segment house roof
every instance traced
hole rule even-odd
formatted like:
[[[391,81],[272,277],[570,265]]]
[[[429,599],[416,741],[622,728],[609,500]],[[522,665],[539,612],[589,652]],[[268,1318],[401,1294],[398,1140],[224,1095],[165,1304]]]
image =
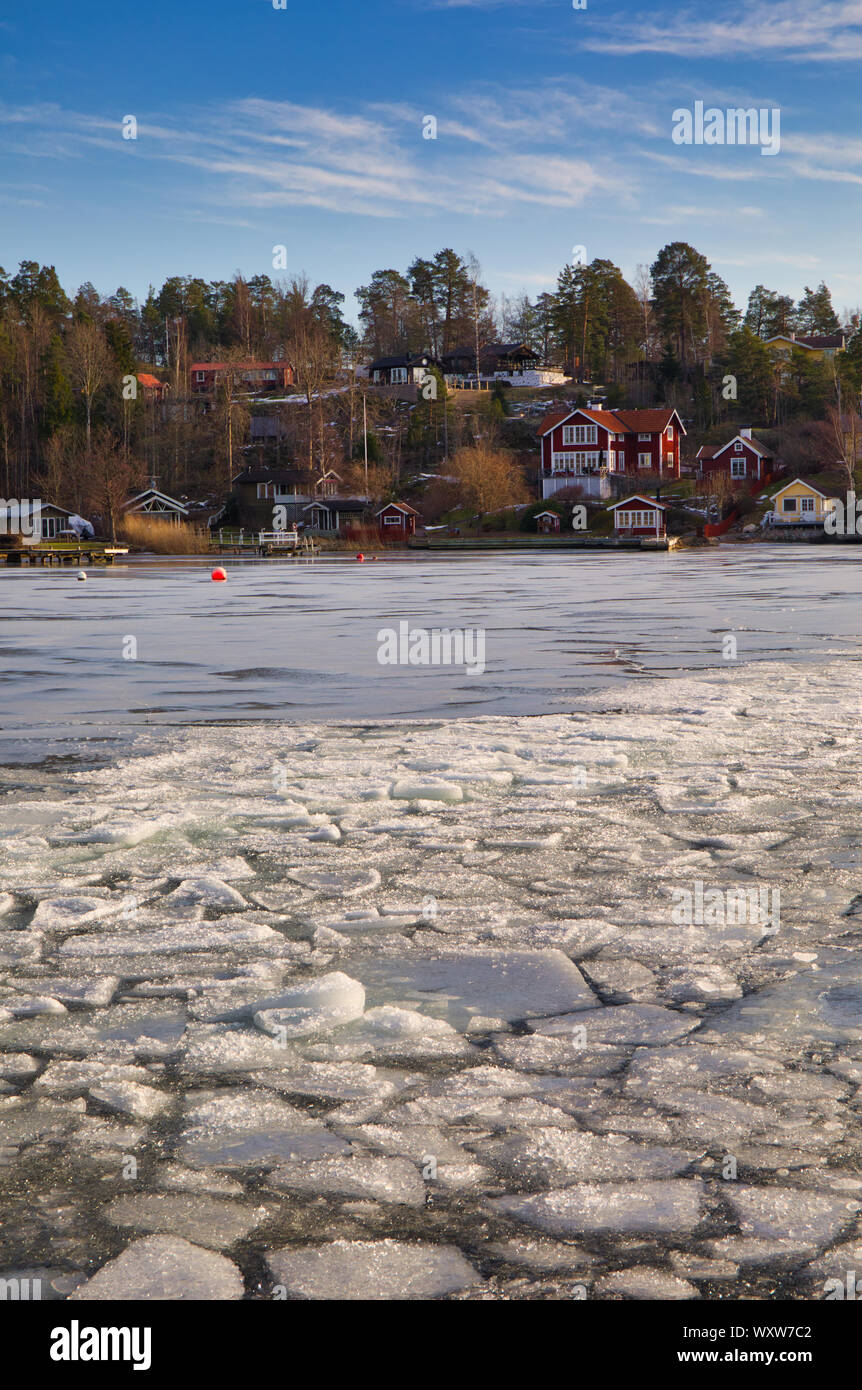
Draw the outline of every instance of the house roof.
[[[134,510],[150,499],[166,504],[168,510],[172,510],[187,514],[188,509],[183,503],[154,487],[149,487],[122,503],[122,508]]]
[[[646,504],[649,509],[654,509],[667,510],[667,505],[656,499],[647,497],[641,494],[634,494],[624,499],[623,499],[612,505],[607,509],[613,511],[622,508],[636,501]]]
[[[559,513],[551,510],[544,510],[534,515],[533,520],[539,519],[542,517],[551,517],[559,521],[561,519]]]
[[[769,450],[753,438],[737,434],[726,444],[718,448],[713,448],[709,446],[701,446],[695,458],[707,460],[713,459],[725,452],[738,440],[761,457],[772,457]]]
[[[781,342],[788,343],[791,347],[796,346],[814,350],[822,350],[832,348],[844,348],[846,336],[842,330],[831,334],[798,335],[794,336],[787,334],[777,334],[765,340],[767,346],[771,344]]]
[[[361,499],[351,498],[328,497],[319,499],[309,503],[304,507],[303,511],[317,507],[336,512],[351,512],[358,513],[366,510],[367,503]]]
[[[807,488],[825,499],[840,499],[844,494],[831,491],[824,491],[802,478],[795,478],[778,489],[772,496],[773,501],[791,487],[797,484]]]
[[[143,386],[150,389],[163,387],[166,383],[162,383],[157,377],[149,373],[141,372],[137,374],[137,381]]]
[[[393,509],[398,510],[407,515],[420,516],[420,513],[406,503],[400,502],[390,502],[376,512],[375,517],[379,516],[384,512]]]
[[[423,365],[427,363],[435,363],[436,359],[430,352],[425,351],[416,354],[406,353],[382,357],[374,360],[368,366],[367,371],[383,370],[395,367],[405,367],[413,365]]]
[[[583,407],[577,407],[549,413],[540,423],[538,432],[541,437],[564,421],[575,415],[582,415],[606,429],[615,433],[654,433],[664,431],[675,417],[679,428],[685,434],[684,427],[677,411],[673,408],[640,410],[613,411]]]
[[[232,485],[243,483],[255,484],[262,482],[285,483],[313,482],[316,475],[312,474],[307,470],[288,468],[277,468],[269,469],[263,466],[249,466],[233,478]]]
[[[234,370],[239,372],[248,370],[271,369],[287,369],[289,365],[286,361],[247,361],[245,362],[200,362],[192,363],[189,369],[191,371],[201,371]]]

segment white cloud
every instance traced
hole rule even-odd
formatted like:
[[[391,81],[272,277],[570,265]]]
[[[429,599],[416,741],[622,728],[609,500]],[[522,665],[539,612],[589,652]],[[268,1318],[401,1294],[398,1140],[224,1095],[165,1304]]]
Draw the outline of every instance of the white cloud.
[[[600,30],[592,30],[583,36],[583,46],[595,51],[619,54],[654,52],[701,59],[757,56],[793,60],[858,61],[862,56],[862,0],[841,0],[824,4],[810,0],[757,0],[753,3],[737,3],[723,11],[720,18],[704,17],[704,6],[677,11],[664,9],[639,22],[630,15],[616,18],[605,17]]]

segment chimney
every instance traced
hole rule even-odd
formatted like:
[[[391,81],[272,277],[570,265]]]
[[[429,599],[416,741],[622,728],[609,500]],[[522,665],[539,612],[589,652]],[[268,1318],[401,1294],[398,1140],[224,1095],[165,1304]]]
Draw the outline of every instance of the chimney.
[[[752,437],[752,430],[749,426],[745,428],[741,428],[739,432],[741,437],[750,440]]]

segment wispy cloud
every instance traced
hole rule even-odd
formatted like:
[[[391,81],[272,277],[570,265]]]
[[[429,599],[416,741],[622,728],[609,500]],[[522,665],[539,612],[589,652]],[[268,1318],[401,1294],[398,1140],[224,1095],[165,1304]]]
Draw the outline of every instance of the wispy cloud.
[[[628,54],[652,52],[699,59],[742,57],[763,57],[799,61],[815,59],[848,63],[862,59],[862,0],[842,0],[824,4],[807,0],[757,0],[753,3],[737,3],[723,8],[719,17],[704,14],[705,5],[678,10],[664,8],[639,21],[629,14],[615,18],[604,16],[601,30],[592,29],[583,35],[583,45],[593,51]]]

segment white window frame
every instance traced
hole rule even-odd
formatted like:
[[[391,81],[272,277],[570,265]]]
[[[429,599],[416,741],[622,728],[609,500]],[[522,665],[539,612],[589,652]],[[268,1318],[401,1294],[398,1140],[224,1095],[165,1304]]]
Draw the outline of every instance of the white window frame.
[[[552,455],[552,464],[551,469],[552,473],[559,474],[574,472],[575,468],[575,454],[572,452],[554,452]]]
[[[789,513],[794,513],[798,512],[797,505],[798,498],[795,496],[782,498],[782,512]]]
[[[391,515],[383,517],[384,526],[395,525],[400,525],[402,521],[400,514],[398,515]]]
[[[393,367],[390,371],[390,380],[392,384],[403,384],[408,381],[407,367]]]
[[[674,436],[674,428],[672,425],[668,425],[666,433],[668,440],[673,440]]]
[[[644,453],[642,452],[638,454],[638,468],[648,468],[652,466],[653,462],[653,458],[652,453]]]
[[[746,461],[745,457],[731,457],[731,478],[746,478]]]
[[[653,436],[651,432],[642,432],[638,434],[638,442],[652,442]]]
[[[816,512],[816,499],[812,497],[800,497],[800,512]]]
[[[734,452],[738,454],[739,453],[743,452],[744,446],[741,441],[738,440],[734,442]]]
[[[563,426],[563,445],[582,444],[597,444],[597,426],[593,423],[583,425]]]

